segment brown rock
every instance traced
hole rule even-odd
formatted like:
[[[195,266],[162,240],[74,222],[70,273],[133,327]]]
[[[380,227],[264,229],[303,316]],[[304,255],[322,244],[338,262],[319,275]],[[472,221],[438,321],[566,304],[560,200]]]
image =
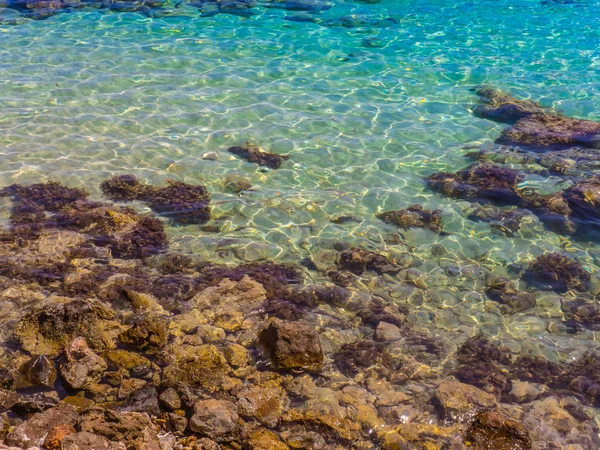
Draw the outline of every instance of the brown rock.
[[[402,338],[400,330],[397,326],[389,323],[384,322],[380,322],[376,329],[375,334],[375,340],[380,341],[387,342],[396,341]]]
[[[169,388],[160,394],[159,399],[161,406],[169,411],[173,411],[177,410],[181,408],[181,400],[177,392],[173,388]]]
[[[307,369],[315,369],[319,368],[323,361],[323,354],[318,334],[314,329],[305,324],[298,322],[294,322],[282,321],[278,319],[272,319],[259,334],[259,342],[269,357],[280,367],[290,369],[298,368]]]
[[[228,151],[252,163],[255,163],[261,166],[266,166],[275,169],[279,168],[283,162],[289,159],[289,156],[285,155],[279,155],[262,151],[259,147],[248,142],[241,146],[230,147]]]
[[[122,441],[129,445],[139,439],[145,439],[146,435],[145,431],[148,430],[153,433],[153,425],[147,414],[132,412],[117,412],[109,410],[91,409],[82,415],[79,426],[79,430],[103,436],[112,441]]]
[[[75,429],[72,425],[68,424],[61,424],[51,429],[45,439],[43,444],[43,448],[47,450],[62,450],[63,448],[61,444],[62,439],[68,436],[75,434]]]
[[[271,428],[276,426],[281,416],[288,401],[285,391],[280,388],[249,387],[242,390],[239,395],[238,412],[242,417],[249,417],[257,419],[262,423]]]
[[[522,424],[504,417],[500,414],[496,412],[486,412],[478,415],[466,434],[465,443],[470,446],[473,450],[532,450],[532,445],[528,433]]]
[[[194,407],[194,413],[190,420],[189,425],[190,430],[201,434],[218,441],[225,440],[237,432],[238,426],[238,415],[236,405],[231,402],[213,399],[203,400],[197,402]]]
[[[30,386],[43,386],[53,388],[57,377],[57,372],[53,361],[49,360],[45,355],[41,355],[37,356],[34,356],[24,364],[20,369],[20,374],[25,379],[17,379],[17,389]]]
[[[83,389],[93,383],[98,381],[107,368],[107,365],[104,359],[94,353],[88,346],[83,337],[76,337],[66,349],[66,363],[61,365],[60,369],[62,377],[69,386],[73,389]]]
[[[87,432],[79,432],[62,439],[61,444],[62,445],[61,450],[124,450],[125,448],[124,444],[111,443],[107,438]]]
[[[435,397],[442,407],[442,413],[445,420],[451,422],[460,422],[464,423],[470,421],[474,415],[483,410],[488,410],[494,408],[496,404],[496,398],[492,395],[473,386],[455,381],[447,381],[441,383],[435,393]]]
[[[268,430],[261,428],[251,433],[247,443],[249,450],[288,450],[291,448],[289,446],[282,442],[276,434]]]
[[[7,435],[5,442],[9,445],[25,448],[42,445],[47,434],[54,428],[60,425],[74,425],[77,419],[77,415],[73,407],[65,404],[61,404],[56,407],[34,415],[28,420],[20,424]]]

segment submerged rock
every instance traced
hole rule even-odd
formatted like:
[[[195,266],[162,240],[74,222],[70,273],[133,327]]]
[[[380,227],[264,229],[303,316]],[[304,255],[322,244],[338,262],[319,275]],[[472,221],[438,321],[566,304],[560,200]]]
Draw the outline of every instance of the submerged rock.
[[[485,118],[500,122],[513,123],[520,119],[535,114],[544,113],[547,111],[537,103],[530,100],[520,100],[507,93],[489,86],[484,86],[477,89],[476,93],[480,98],[480,103],[474,110],[474,114],[479,117]]]
[[[536,299],[533,294],[526,292],[519,291],[514,283],[505,278],[500,278],[496,277],[491,279],[486,292],[488,297],[493,300],[508,306],[517,312],[525,311],[536,306]]]
[[[496,404],[496,398],[492,395],[468,384],[452,381],[445,381],[440,384],[435,392],[435,398],[440,404],[443,416],[445,420],[451,423],[458,422],[465,423],[470,422],[477,412],[493,409]]]
[[[471,199],[482,199],[502,204],[519,204],[522,200],[517,187],[518,183],[522,180],[522,175],[517,171],[490,164],[474,164],[456,173],[441,172],[434,174],[427,178],[427,183],[430,188],[449,197]]]
[[[134,175],[129,174],[114,177],[101,183],[101,189],[104,195],[114,200],[137,200],[146,202],[151,209],[157,213],[163,215],[183,224],[193,223],[198,224],[204,223],[210,219],[209,194],[204,186],[187,184],[179,181],[167,180],[167,187],[158,187],[140,183]]]
[[[398,273],[403,268],[394,260],[390,259],[384,255],[358,248],[351,248],[340,253],[337,265],[342,269],[345,269],[357,275],[361,275],[367,270],[372,270],[378,273]]]
[[[475,450],[532,450],[532,444],[527,429],[521,424],[513,420],[508,419],[496,412],[486,412],[478,415],[475,420],[466,433],[465,443]]]
[[[421,205],[412,205],[405,209],[380,213],[376,216],[387,223],[389,223],[405,229],[412,228],[424,228],[438,233],[442,231],[440,210],[429,211],[424,209]]]
[[[19,373],[25,377],[24,383],[36,386],[44,386],[49,388],[53,388],[57,377],[57,371],[53,361],[49,360],[45,355],[40,355],[38,356],[34,356],[21,367]],[[26,387],[23,383],[19,383],[19,388]]]
[[[547,285],[550,289],[562,292],[572,289],[583,291],[588,289],[591,277],[587,271],[576,261],[560,253],[547,253],[539,256],[536,259],[531,265],[526,274],[526,278],[530,280],[539,281]]]
[[[502,210],[491,205],[485,205],[474,209],[467,217],[470,220],[482,221],[488,223],[492,229],[496,230],[506,236],[512,237],[516,233],[520,231],[522,222],[527,218],[533,218],[533,214],[526,210],[522,209],[517,209],[506,211]]]
[[[319,336],[315,330],[307,325],[299,322],[293,322],[283,321],[275,318],[271,320],[259,334],[259,342],[269,357],[277,366],[288,369],[303,369],[314,370],[320,368],[323,361],[323,353],[320,341]]]
[[[280,155],[262,151],[258,146],[248,143],[243,146],[236,146],[228,148],[228,152],[232,153],[252,163],[255,163],[261,166],[265,166],[274,169],[278,169],[283,163],[285,161],[289,159],[289,155]]]
[[[600,149],[600,122],[596,122],[585,120],[574,119],[558,115],[546,114],[533,114],[519,120],[512,126],[502,131],[496,142],[500,144],[515,145],[545,149],[560,148],[577,145],[596,149]]]

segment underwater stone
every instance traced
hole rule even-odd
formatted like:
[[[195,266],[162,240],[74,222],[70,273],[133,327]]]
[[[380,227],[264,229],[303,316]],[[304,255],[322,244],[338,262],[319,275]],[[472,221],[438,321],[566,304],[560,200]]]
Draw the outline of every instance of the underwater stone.
[[[119,335],[119,339],[123,344],[128,345],[142,349],[151,348],[159,348],[165,345],[167,340],[167,325],[165,319],[159,316],[145,317],[137,321],[127,330]]]
[[[536,306],[536,298],[532,293],[518,291],[518,290],[515,284],[506,278],[497,277],[490,280],[486,294],[490,299],[509,306],[517,312],[525,311]]]
[[[342,269],[346,269],[357,275],[361,275],[367,270],[372,270],[378,273],[397,273],[402,269],[395,261],[383,255],[359,248],[351,248],[351,249],[341,252],[337,264]]]
[[[175,411],[181,408],[181,400],[176,390],[172,388],[168,388],[160,394],[159,399],[161,406],[169,411]]]
[[[456,173],[440,172],[427,177],[427,185],[435,191],[449,197],[471,199],[482,199],[502,204],[520,204],[522,200],[517,187],[523,176],[518,171],[491,164],[484,163],[472,165]]]
[[[514,125],[502,131],[496,142],[500,144],[513,145],[522,145],[527,147],[544,148],[563,148],[576,145],[596,149],[600,149],[600,122],[574,119],[558,115],[546,114],[534,114],[518,120]]]
[[[236,146],[228,148],[228,152],[232,153],[252,163],[255,163],[261,166],[265,166],[273,169],[277,169],[281,166],[283,162],[289,159],[289,156],[285,155],[279,155],[272,153],[262,151],[258,146],[248,143],[243,146]]]
[[[583,291],[589,289],[590,277],[588,272],[576,261],[560,253],[556,252],[543,254],[537,257],[525,274],[525,278],[531,280],[536,280],[547,284],[552,290],[561,291],[572,289]]]
[[[547,111],[537,103],[530,100],[520,100],[509,94],[489,86],[484,86],[477,89],[476,93],[480,98],[480,103],[474,110],[474,114],[479,117],[501,122],[513,123],[522,118],[527,117],[533,114],[545,113]]]
[[[37,356],[34,356],[24,364],[20,369],[20,373],[26,378],[25,382],[35,386],[43,386],[53,388],[57,377],[57,371],[53,362],[44,355]],[[27,386],[18,386],[18,388],[25,387]]]
[[[157,213],[168,217],[182,224],[202,224],[210,219],[209,194],[205,187],[200,185],[193,185],[178,181],[167,180],[167,187],[158,187],[140,183],[134,175],[129,174],[114,177],[101,183],[100,187],[105,196],[114,200],[137,200],[146,202],[151,209]]]
[[[252,417],[270,428],[274,428],[278,423],[280,418],[289,402],[284,390],[278,387],[264,387],[257,386],[244,388],[238,395],[238,413],[244,418]]]
[[[375,215],[386,223],[392,224],[404,229],[413,228],[424,228],[438,233],[442,231],[440,210],[436,210],[432,211],[423,209],[422,205],[412,205],[405,209],[394,211],[385,212]]]
[[[497,412],[486,412],[478,415],[466,433],[465,443],[475,450],[532,450],[532,443],[526,428],[521,424],[515,421],[506,418]]]
[[[323,354],[318,334],[314,329],[303,323],[284,321],[274,318],[267,324],[259,334],[259,342],[269,357],[274,362],[280,367],[288,369],[318,369],[321,365],[323,361]]]
[[[450,423],[459,422],[465,423],[471,421],[476,413],[494,408],[496,404],[496,397],[490,394],[470,385],[454,381],[445,381],[440,384],[434,394],[436,399],[441,406],[444,419]]]

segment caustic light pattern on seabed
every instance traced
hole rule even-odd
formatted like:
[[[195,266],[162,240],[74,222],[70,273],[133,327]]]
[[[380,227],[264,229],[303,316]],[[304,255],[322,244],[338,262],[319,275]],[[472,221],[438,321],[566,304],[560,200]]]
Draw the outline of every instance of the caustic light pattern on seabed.
[[[0,340],[0,439],[16,448],[257,449],[600,449],[599,276],[600,180],[597,173],[600,138],[599,59],[598,1],[389,1],[132,1],[0,0]]]

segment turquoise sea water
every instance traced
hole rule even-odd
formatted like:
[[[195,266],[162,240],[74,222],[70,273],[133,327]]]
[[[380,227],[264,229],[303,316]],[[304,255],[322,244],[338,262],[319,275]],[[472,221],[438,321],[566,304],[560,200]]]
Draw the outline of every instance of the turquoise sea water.
[[[133,173],[149,183],[163,184],[168,178],[206,185],[212,194],[213,222],[221,231],[205,231],[196,226],[167,226],[173,249],[192,251],[214,262],[235,262],[265,260],[293,262],[315,255],[336,239],[393,254],[411,248],[434,294],[430,303],[415,303],[410,318],[413,323],[497,337],[516,351],[527,349],[553,360],[571,360],[597,347],[596,332],[586,330],[575,336],[547,331],[562,318],[557,294],[540,293],[537,311],[503,316],[485,300],[479,269],[506,275],[509,264],[526,264],[544,251],[565,251],[577,257],[594,276],[600,267],[598,242],[575,241],[548,231],[535,219],[523,232],[511,238],[493,232],[487,224],[466,220],[467,202],[445,198],[427,189],[422,178],[435,172],[459,170],[471,162],[463,156],[474,149],[490,147],[504,125],[472,116],[477,99],[471,88],[486,83],[581,119],[600,120],[600,1],[589,0],[566,3],[547,1],[384,0],[375,4],[335,1],[326,4],[332,7],[315,14],[258,4],[251,18],[224,13],[202,18],[200,8],[187,4],[168,4],[147,14],[82,8],[35,21],[11,8],[0,9],[0,185],[56,180],[86,189],[100,199],[99,182],[115,174]],[[424,230],[403,231],[404,245],[389,244],[389,236],[397,231],[374,217],[377,212],[403,208],[415,203],[441,211],[447,237]],[[232,156],[226,149],[250,140],[268,151],[291,155],[280,170],[266,170]],[[529,174],[524,183],[547,193],[559,189],[563,179]],[[245,176],[254,189],[238,196],[223,186],[230,174]],[[364,286],[393,298],[402,288],[367,279]],[[431,260],[431,245],[441,243],[449,253],[440,260]],[[328,219],[342,215],[359,217],[362,223],[334,224]],[[11,202],[0,198],[0,215],[6,224]],[[448,267],[458,267],[461,276],[450,278]]]
[[[492,268],[525,262],[538,254],[567,246],[595,271],[595,243],[569,243],[535,223],[528,234],[510,238],[491,232],[488,225],[465,220],[466,202],[447,199],[427,190],[421,178],[439,170],[458,170],[470,163],[462,156],[474,148],[489,146],[504,125],[473,117],[471,110],[477,100],[470,88],[488,83],[578,117],[600,120],[600,63],[598,15],[600,3],[589,0],[567,4],[539,2],[385,1],[375,4],[331,2],[331,8],[317,14],[257,6],[251,19],[225,13],[203,18],[197,7],[167,5],[161,17],[91,9],[58,14],[44,20],[31,20],[11,9],[1,11],[7,20],[0,26],[0,185],[55,179],[90,190],[93,196],[101,196],[97,185],[112,174],[131,173],[157,185],[169,178],[208,185],[220,233],[203,233],[196,226],[169,228],[173,248],[196,251],[208,258],[226,261],[269,259],[297,261],[315,252],[328,239],[342,239],[377,250],[394,228],[382,224],[373,214],[418,203],[442,210],[447,238],[422,230],[403,234],[418,253],[428,254],[430,243],[441,242],[457,264],[482,259]],[[289,154],[292,158],[279,170],[265,170],[234,157],[225,149],[249,140],[272,152]],[[239,197],[223,188],[228,173],[245,175],[255,188]],[[525,183],[549,192],[557,189],[558,179],[530,175]],[[352,214],[364,222],[334,225],[328,218]],[[318,23],[291,21],[290,17],[313,17]],[[202,159],[207,152],[217,152],[218,161]],[[3,214],[8,216],[9,202],[4,199]]]

